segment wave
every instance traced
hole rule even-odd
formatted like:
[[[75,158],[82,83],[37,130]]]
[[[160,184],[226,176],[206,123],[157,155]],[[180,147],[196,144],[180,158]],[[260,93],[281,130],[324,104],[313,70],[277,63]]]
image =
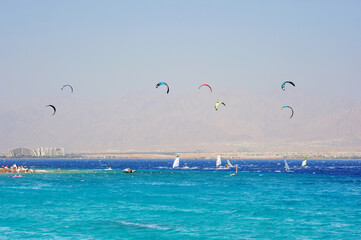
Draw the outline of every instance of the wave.
[[[44,173],[53,172],[55,171],[45,170],[35,170],[35,173]]]
[[[11,231],[11,228],[7,227],[0,227],[0,232],[7,232]]]
[[[227,168],[219,168],[213,167],[211,168],[203,168],[204,170],[219,171],[228,171],[233,169]]]
[[[163,230],[169,230],[170,228],[165,227],[157,225],[157,224],[142,223],[138,223],[125,221],[116,221],[116,222],[121,224],[125,226],[136,228],[148,229]]]
[[[146,182],[140,183],[138,184],[143,185],[148,185],[161,186],[165,185],[166,186],[187,186],[185,187],[191,186],[195,186],[195,184],[193,183],[176,183],[162,182],[158,182],[152,181],[154,182],[150,182],[144,183]]]
[[[37,190],[45,188],[52,187],[52,185],[48,184],[35,184],[37,185],[23,186],[25,185],[21,186],[13,186],[7,188],[16,189],[26,189]]]
[[[154,167],[157,169],[172,169],[169,167],[165,167],[159,166],[161,167]]]
[[[179,169],[183,170],[194,170],[199,168],[197,167],[183,167]]]

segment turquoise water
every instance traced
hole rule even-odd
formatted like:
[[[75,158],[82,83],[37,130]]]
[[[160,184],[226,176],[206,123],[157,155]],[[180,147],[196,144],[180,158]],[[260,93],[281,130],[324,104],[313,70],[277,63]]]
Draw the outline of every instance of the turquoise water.
[[[270,172],[240,172],[234,176],[230,176],[231,171],[207,171],[203,169],[196,169],[192,171],[152,168],[152,163],[147,162],[147,168],[138,170],[136,174],[123,174],[120,168],[110,171],[79,168],[63,168],[62,172],[50,171],[39,174],[23,174],[23,178],[11,178],[9,174],[0,174],[0,239],[179,239],[361,239],[361,187],[360,162],[353,162],[354,174],[331,174]],[[275,169],[281,168],[275,164]]]

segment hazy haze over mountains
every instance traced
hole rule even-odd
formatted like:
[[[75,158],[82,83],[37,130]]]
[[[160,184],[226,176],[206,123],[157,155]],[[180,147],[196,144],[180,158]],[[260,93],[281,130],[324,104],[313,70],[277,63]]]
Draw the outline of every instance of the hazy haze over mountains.
[[[359,150],[361,134],[360,64],[361,60],[360,1],[239,1],[235,0],[219,1],[200,0],[192,1],[36,1],[6,1],[0,1],[0,27],[2,48],[0,54],[0,153],[5,153],[15,147],[65,147],[67,152],[135,151],[266,151],[344,151]],[[167,95],[164,86],[156,89],[155,85],[161,81],[168,82],[171,92]],[[292,80],[297,87],[287,86],[284,92],[279,86],[286,80]],[[211,94],[207,88],[197,89],[201,83],[209,83],[215,91]],[[284,105],[291,105],[296,112],[290,120],[290,109],[280,109]],[[224,101],[227,106],[220,106],[219,111],[214,110],[215,101]],[[65,83],[75,87],[72,95],[68,89],[60,90]],[[49,103],[57,107],[57,113],[52,117],[52,108],[45,108]]]
[[[274,92],[255,92],[239,89],[216,89],[212,95],[208,89],[196,89],[180,94],[166,94],[163,88],[134,91],[118,97],[98,101],[81,98],[74,94],[60,94],[53,98],[39,98],[20,103],[10,108],[2,105],[0,115],[0,133],[2,137],[0,151],[5,153],[11,148],[19,146],[32,148],[41,147],[65,147],[68,152],[101,152],[111,150],[126,151],[124,150],[147,151],[161,150],[166,151],[229,151],[247,148],[253,144],[257,144],[265,148],[276,150],[278,147],[303,144],[313,147],[317,145],[326,146],[331,150],[340,146],[346,146],[350,149],[356,149],[361,140],[361,106],[359,102],[335,98],[321,98],[291,87],[286,93],[281,90]],[[291,105],[295,111],[294,117],[289,119],[290,113],[289,109],[280,110],[283,105]],[[57,108],[57,113],[51,117],[52,109],[44,107],[48,104],[54,104]],[[217,112],[214,108],[215,101],[224,101],[227,106],[220,106]]]

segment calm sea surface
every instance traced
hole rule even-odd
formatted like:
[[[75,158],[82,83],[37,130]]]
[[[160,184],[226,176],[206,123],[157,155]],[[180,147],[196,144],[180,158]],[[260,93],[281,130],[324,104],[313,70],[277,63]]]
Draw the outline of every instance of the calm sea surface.
[[[165,160],[117,160],[111,159],[91,160],[79,159],[75,160],[63,159],[20,159],[4,160],[0,159],[0,165],[18,164],[37,167],[39,174],[22,174],[22,178],[13,178],[11,174],[0,174],[0,239],[361,239],[361,160],[308,160],[307,168],[301,168],[301,160],[287,160],[292,172],[284,172],[283,160],[232,160],[231,164],[239,164],[238,174],[231,176],[235,169],[215,169],[215,159],[207,160],[180,160],[181,167],[186,161],[190,169],[171,169],[173,159]],[[127,167],[138,170],[135,174],[124,174],[121,170]],[[114,170],[105,170],[109,163]]]

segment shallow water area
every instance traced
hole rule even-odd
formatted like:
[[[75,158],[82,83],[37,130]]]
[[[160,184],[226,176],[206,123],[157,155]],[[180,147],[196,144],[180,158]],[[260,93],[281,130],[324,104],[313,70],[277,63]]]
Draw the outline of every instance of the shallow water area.
[[[302,169],[300,160],[288,160],[292,172],[285,172],[281,160],[232,160],[231,162],[239,165],[239,173],[233,176],[234,169],[217,170],[214,166],[216,160],[186,160],[191,169],[172,169],[172,159],[166,160],[90,160],[15,159],[1,160],[1,164],[9,164],[13,162],[37,167],[38,174],[25,174],[20,178],[11,178],[9,173],[0,175],[0,203],[3,210],[0,214],[0,239],[189,239],[351,239],[358,239],[361,233],[361,161],[327,161],[315,160],[309,161],[308,168]],[[133,174],[122,173],[122,169],[128,167],[138,170]],[[109,163],[114,170],[105,170]]]

